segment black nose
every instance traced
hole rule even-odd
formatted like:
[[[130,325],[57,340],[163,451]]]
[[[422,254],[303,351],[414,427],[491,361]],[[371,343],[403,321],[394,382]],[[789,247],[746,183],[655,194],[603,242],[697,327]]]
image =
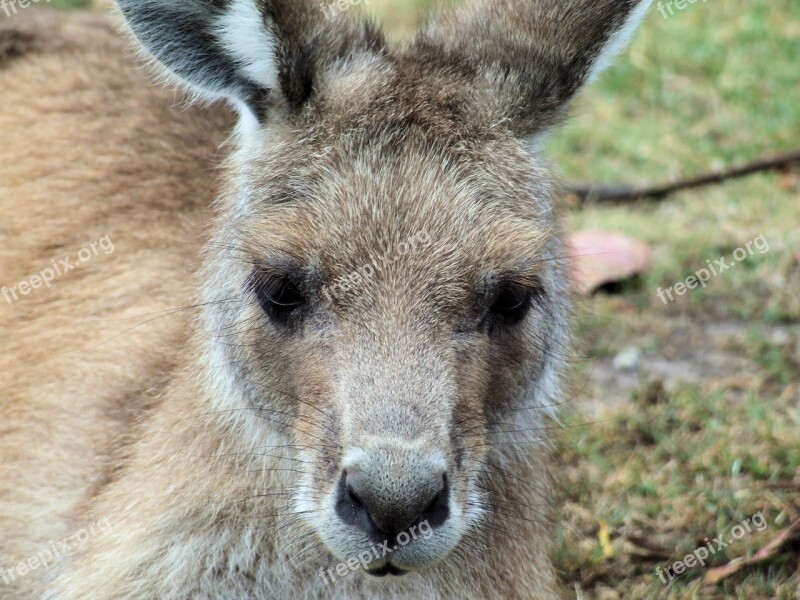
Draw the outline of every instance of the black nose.
[[[360,470],[351,470],[343,472],[338,484],[336,511],[340,518],[346,523],[357,527],[366,532],[377,541],[387,539],[394,539],[397,535],[425,522],[431,529],[440,526],[449,518],[449,486],[446,474],[439,473],[422,481],[410,482],[402,488],[402,492],[389,489],[381,485],[381,479],[368,477]]]

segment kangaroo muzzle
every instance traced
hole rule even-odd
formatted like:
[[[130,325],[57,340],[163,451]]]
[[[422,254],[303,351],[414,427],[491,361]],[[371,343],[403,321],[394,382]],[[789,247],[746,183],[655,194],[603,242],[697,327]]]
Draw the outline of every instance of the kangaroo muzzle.
[[[350,453],[341,474],[336,492],[336,513],[345,523],[363,531],[376,541],[387,540],[393,541],[397,535],[423,523],[425,527],[436,528],[445,523],[450,515],[450,490],[446,464],[443,458],[439,459],[419,450],[385,444],[370,450],[359,449]]]

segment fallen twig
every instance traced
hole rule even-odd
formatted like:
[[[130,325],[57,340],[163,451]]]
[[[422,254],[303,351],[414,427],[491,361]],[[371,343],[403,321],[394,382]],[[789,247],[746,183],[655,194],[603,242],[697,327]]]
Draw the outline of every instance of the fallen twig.
[[[749,558],[737,558],[724,565],[710,569],[706,572],[704,580],[706,584],[714,585],[738,572],[746,567],[758,564],[772,559],[779,555],[786,545],[796,540],[800,539],[800,521],[796,521],[792,525],[780,532],[776,538],[775,538]]]
[[[633,201],[647,198],[659,200],[677,192],[693,189],[747,176],[759,172],[775,170],[785,170],[795,164],[800,164],[800,150],[752,162],[742,166],[715,173],[707,174],[667,184],[639,188],[628,186],[567,185],[565,189],[566,194],[576,197],[580,203],[595,202],[620,203]]]

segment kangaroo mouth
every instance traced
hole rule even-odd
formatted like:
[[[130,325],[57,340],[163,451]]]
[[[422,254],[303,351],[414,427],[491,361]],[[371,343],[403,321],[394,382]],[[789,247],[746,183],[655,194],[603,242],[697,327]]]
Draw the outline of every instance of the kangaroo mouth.
[[[395,566],[390,563],[388,563],[382,567],[365,571],[370,575],[376,577],[385,577],[388,575],[397,576],[401,576],[405,575],[410,572],[399,568]]]

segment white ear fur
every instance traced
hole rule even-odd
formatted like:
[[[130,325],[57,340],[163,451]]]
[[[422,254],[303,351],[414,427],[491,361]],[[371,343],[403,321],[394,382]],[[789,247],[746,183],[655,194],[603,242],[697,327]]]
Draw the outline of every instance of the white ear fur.
[[[244,75],[266,89],[275,90],[279,88],[277,49],[277,41],[273,32],[269,31],[253,0],[233,0],[228,10],[216,23],[216,32],[227,54],[235,60]]]
[[[614,60],[628,45],[634,34],[641,23],[644,19],[648,10],[652,4],[652,0],[642,0],[636,8],[631,13],[623,26],[612,35],[608,41],[604,49],[595,60],[590,73],[587,79],[587,83],[590,83],[597,78],[600,74],[611,66]]]
[[[217,0],[117,0],[117,4],[130,30],[138,40],[147,57],[163,66],[168,80],[174,81],[192,94],[194,100],[214,101],[225,98],[236,107],[242,118],[242,126],[248,129],[259,124],[262,99],[280,92],[279,77],[278,40],[261,13],[260,0],[228,0],[222,8]]]

